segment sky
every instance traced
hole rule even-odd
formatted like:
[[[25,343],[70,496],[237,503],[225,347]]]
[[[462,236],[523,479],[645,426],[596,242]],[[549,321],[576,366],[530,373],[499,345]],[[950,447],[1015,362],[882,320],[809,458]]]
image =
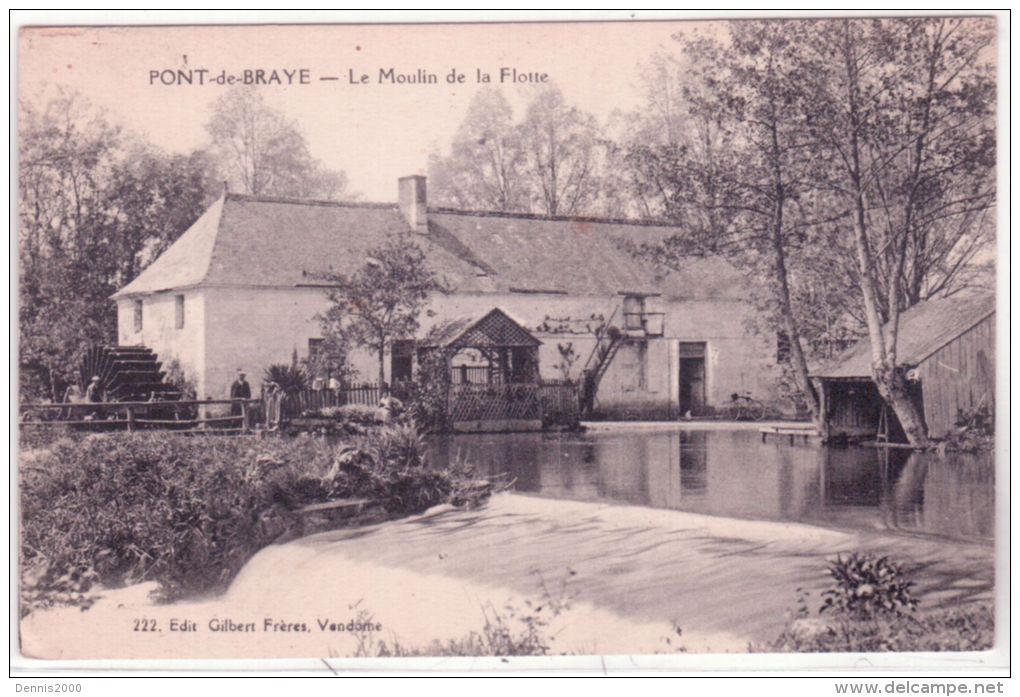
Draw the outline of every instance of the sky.
[[[61,86],[79,91],[113,120],[170,152],[184,152],[209,144],[205,128],[212,102],[229,88],[211,81],[223,74],[244,78],[244,71],[263,70],[268,81],[275,71],[281,82],[301,83],[303,69],[306,83],[259,85],[267,101],[300,124],[314,156],[331,168],[345,170],[353,190],[369,201],[394,201],[398,176],[425,173],[429,153],[447,148],[474,94],[483,87],[476,71],[487,72],[520,114],[531,97],[548,83],[562,88],[567,101],[593,114],[604,124],[614,110],[627,111],[639,108],[642,96],[641,69],[656,52],[676,51],[675,32],[714,31],[720,25],[691,22],[628,22],[571,24],[373,25],[50,28],[23,28],[19,34],[18,81],[19,98],[38,98]],[[379,84],[380,72],[390,69],[401,74],[434,73],[439,84]],[[547,82],[499,82],[501,68],[516,69],[519,74],[547,74]],[[450,83],[445,79],[452,69],[464,75],[464,82]],[[192,84],[179,84],[178,70],[191,71]],[[350,76],[368,75],[368,84],[351,84]],[[199,70],[204,70],[205,85],[199,85]]]

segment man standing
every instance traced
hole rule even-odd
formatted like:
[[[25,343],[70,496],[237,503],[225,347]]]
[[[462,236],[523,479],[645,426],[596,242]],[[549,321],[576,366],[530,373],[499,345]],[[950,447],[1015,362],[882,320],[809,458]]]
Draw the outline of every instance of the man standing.
[[[251,399],[251,391],[249,383],[247,383],[245,373],[239,370],[237,379],[232,384],[230,390],[230,400]],[[238,416],[242,414],[241,404],[236,403],[231,404],[231,416]]]
[[[86,400],[91,403],[100,403],[103,399],[101,385],[99,376],[93,376],[89,384],[86,389]]]

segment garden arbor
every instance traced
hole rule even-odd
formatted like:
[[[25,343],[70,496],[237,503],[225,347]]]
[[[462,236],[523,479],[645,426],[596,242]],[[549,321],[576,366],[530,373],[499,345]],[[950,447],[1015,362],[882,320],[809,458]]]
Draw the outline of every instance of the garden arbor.
[[[539,430],[541,426],[541,410],[538,397],[539,379],[538,348],[542,343],[500,309],[495,308],[479,319],[457,319],[437,326],[418,346],[419,380],[423,387],[445,402],[445,421],[450,428],[459,431],[486,431]]]

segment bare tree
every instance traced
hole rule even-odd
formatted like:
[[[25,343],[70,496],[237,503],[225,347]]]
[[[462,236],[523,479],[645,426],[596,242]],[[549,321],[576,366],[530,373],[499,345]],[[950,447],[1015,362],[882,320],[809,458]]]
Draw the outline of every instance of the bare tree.
[[[598,139],[598,127],[594,117],[566,103],[562,94],[557,88],[551,88],[538,95],[530,105],[521,128],[521,135],[527,155],[526,177],[531,190],[535,208],[549,215],[570,215],[584,212],[597,196],[598,186],[595,151]]]
[[[474,97],[453,139],[450,155],[445,157],[434,154],[429,159],[429,174],[432,187],[438,202],[464,209],[507,211],[522,211],[528,209],[526,185],[523,179],[525,156],[520,132],[513,119],[513,110],[502,93],[491,88],[485,88]]]
[[[215,102],[211,118],[206,127],[227,178],[247,193],[255,195],[270,195],[306,198],[337,199],[346,193],[348,177],[341,171],[331,170],[311,156],[304,136],[296,124],[279,111],[267,105],[261,93],[253,88],[237,87],[226,93]]]

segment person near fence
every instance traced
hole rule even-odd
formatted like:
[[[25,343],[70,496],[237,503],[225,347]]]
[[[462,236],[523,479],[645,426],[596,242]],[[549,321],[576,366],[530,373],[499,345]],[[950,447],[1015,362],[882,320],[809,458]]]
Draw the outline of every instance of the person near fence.
[[[246,374],[239,370],[237,379],[232,384],[230,390],[230,400],[251,399],[251,389],[249,384],[246,380]],[[239,416],[242,414],[242,408],[239,403],[235,402],[231,404],[231,416]]]
[[[86,400],[91,403],[98,403],[102,402],[102,391],[99,376],[93,376],[89,384],[86,389]]]
[[[85,402],[92,404],[102,403],[103,399],[102,389],[99,376],[93,376],[85,392]],[[88,409],[83,420],[95,420],[98,414],[98,409]]]
[[[282,390],[276,382],[272,381],[266,381],[263,385],[263,396],[265,408],[266,422],[266,426],[268,430],[274,430],[278,428],[281,418],[281,405],[283,394]]]
[[[72,384],[67,387],[62,400],[64,404],[74,405],[80,403],[82,399],[81,391],[77,384]],[[62,417],[72,421],[76,415],[76,411],[73,406],[69,406]]]

